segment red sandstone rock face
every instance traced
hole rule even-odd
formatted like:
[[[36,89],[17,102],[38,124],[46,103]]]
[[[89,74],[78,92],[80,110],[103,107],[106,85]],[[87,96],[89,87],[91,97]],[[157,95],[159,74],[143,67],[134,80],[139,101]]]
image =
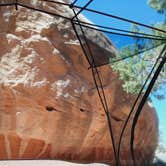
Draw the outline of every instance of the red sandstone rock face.
[[[76,39],[69,25],[60,20],[56,19],[51,16],[21,8],[17,12],[10,8],[0,8],[0,11],[0,88],[0,159],[57,159],[80,162],[84,163],[89,162],[97,162],[114,163],[113,151],[105,115],[94,85],[91,73],[88,69],[89,66]],[[118,141],[120,130],[131,108],[134,97],[124,92],[122,88],[122,83],[118,78],[118,74],[112,72],[109,66],[104,66],[99,69],[103,79],[104,87],[110,111],[116,145]],[[158,124],[156,114],[153,108],[147,103],[139,119],[136,130],[135,151],[139,166],[145,160],[152,160],[157,143],[158,133]],[[121,160],[122,165],[131,165],[131,161],[129,147],[130,136],[129,135],[130,124],[129,124],[122,141]],[[66,26],[64,32],[62,26]]]

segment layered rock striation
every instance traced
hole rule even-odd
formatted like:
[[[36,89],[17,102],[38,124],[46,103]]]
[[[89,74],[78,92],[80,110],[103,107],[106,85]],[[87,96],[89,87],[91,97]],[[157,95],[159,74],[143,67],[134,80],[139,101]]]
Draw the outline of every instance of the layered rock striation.
[[[60,18],[21,7],[17,11],[12,7],[1,7],[0,10],[0,159],[54,159],[65,160],[83,163],[93,162],[114,163],[114,159],[113,150],[105,115],[96,90],[88,63],[82,51],[79,43],[73,31],[69,22]],[[128,115],[135,97],[123,91],[122,87],[122,83],[119,79],[117,73],[112,72],[110,66],[104,66],[99,68],[103,83],[109,107],[113,127],[113,131],[116,145],[117,145],[121,128]],[[158,123],[156,114],[154,109],[147,103],[139,119],[135,134],[135,154],[139,165],[146,160],[152,161],[158,138]],[[101,53],[107,52],[115,53],[115,50],[111,42],[101,33],[97,33],[96,37],[89,35],[89,39],[94,50],[99,60],[102,60]],[[132,165],[129,148],[130,138],[130,122],[124,135],[122,143],[120,156],[122,165]],[[72,15],[66,7],[59,7],[54,4],[49,4],[45,2],[43,8],[68,15]],[[25,1],[28,5],[40,6],[40,2],[34,1],[30,5],[29,1]],[[94,42],[100,40],[99,45]]]

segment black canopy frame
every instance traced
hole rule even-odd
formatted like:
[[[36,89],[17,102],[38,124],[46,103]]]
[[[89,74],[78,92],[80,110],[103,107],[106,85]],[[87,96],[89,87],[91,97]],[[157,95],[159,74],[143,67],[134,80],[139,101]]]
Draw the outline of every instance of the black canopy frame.
[[[91,69],[95,85],[102,105],[107,118],[108,125],[114,153],[115,161],[116,166],[121,166],[120,159],[120,147],[123,136],[125,130],[132,113],[133,113],[144,88],[147,86],[146,90],[135,112],[135,113],[131,129],[131,135],[130,146],[131,154],[133,161],[133,165],[136,166],[136,165],[133,147],[134,145],[134,133],[137,122],[143,107],[161,71],[163,67],[166,62],[166,31],[161,29],[131,20],[117,16],[102,12],[87,8],[94,0],[87,0],[87,3],[83,7],[76,5],[78,0],[76,0],[72,3],[66,3],[56,0],[39,0],[41,1],[69,7],[73,12],[73,17],[69,17],[34,7],[23,3],[18,0],[14,0],[10,3],[0,3],[0,7],[9,6],[15,6],[15,9],[18,10],[19,6],[47,14],[57,17],[63,18],[71,22],[72,26],[77,38],[79,41],[82,49],[90,66],[89,69]],[[115,143],[112,128],[110,113],[108,107],[108,105],[105,94],[101,77],[98,70],[98,67],[109,64],[109,62],[103,64],[97,65],[95,62],[95,58],[92,50],[90,46],[87,38],[85,34],[86,33],[85,28],[88,28],[96,31],[129,37],[159,41],[161,41],[155,47],[162,45],[164,45],[162,50],[155,63],[152,69],[146,79],[135,101],[127,118],[120,134],[118,146],[116,150]],[[111,18],[119,20],[141,26],[157,32],[163,33],[165,36],[155,35],[146,33],[134,32],[127,30],[119,29],[117,28],[94,24],[80,20],[78,16],[84,11],[87,11]],[[119,59],[117,59],[111,62],[112,63],[127,59],[127,58],[131,58],[153,48],[149,48],[149,49],[138,52],[132,55],[129,55]],[[78,31],[78,26],[81,32],[81,37]],[[154,76],[151,78],[152,74]]]

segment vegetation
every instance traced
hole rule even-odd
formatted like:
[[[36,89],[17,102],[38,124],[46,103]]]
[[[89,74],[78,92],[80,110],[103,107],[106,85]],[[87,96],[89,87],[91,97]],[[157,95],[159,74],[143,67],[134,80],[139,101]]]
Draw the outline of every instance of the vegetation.
[[[115,58],[117,59],[121,58],[127,55],[132,55],[139,52],[141,50],[147,50],[151,47],[155,47],[152,49],[143,53],[139,54],[131,58],[115,63],[111,64],[112,67],[114,71],[118,71],[121,79],[124,81],[123,86],[124,90],[132,94],[138,94],[147,76],[154,64],[157,56],[158,56],[161,51],[163,47],[163,45],[157,46],[161,43],[158,43],[157,41],[145,39],[141,39],[135,38],[133,44],[130,44],[124,47],[119,51],[119,55]],[[152,93],[155,97],[159,99],[163,99],[164,98],[164,94],[162,89],[163,89],[163,85],[166,84],[166,64],[165,66],[165,70],[163,70],[158,79],[153,89]],[[148,0],[148,4],[158,12],[166,16],[166,0]],[[155,25],[159,28],[166,30],[166,23],[164,19],[162,23]],[[139,28],[135,25],[134,24],[131,30],[134,32],[141,32]],[[152,30],[151,34],[155,35],[166,36],[164,33],[160,33]]]
[[[154,9],[161,14],[162,14],[166,15],[166,1],[164,0],[148,0],[148,4]]]

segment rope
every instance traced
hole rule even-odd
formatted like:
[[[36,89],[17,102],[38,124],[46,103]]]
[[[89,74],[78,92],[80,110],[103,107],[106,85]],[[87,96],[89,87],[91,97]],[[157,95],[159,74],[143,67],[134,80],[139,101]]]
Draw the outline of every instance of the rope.
[[[18,0],[15,0],[15,9],[18,10]]]
[[[113,148],[116,164],[117,166],[117,158],[115,145],[114,140],[113,134],[111,121],[108,107],[104,91],[102,82],[98,71],[97,68],[93,68],[93,67],[91,68],[94,81],[99,97],[104,110],[107,118],[107,121],[109,129],[112,142]],[[83,35],[83,37],[87,46],[89,54],[91,58],[92,64],[90,62],[90,66],[94,65],[95,61],[94,62],[94,58],[89,45],[87,39],[85,35],[85,33],[81,25],[82,24],[79,24],[81,31]],[[96,75],[97,73],[97,77],[101,88],[101,94],[99,88],[99,87],[97,83]],[[88,55],[86,51],[85,50],[86,57],[88,57]],[[77,16],[74,18],[76,18],[79,23],[79,20]],[[74,8],[73,10],[73,11],[76,16],[75,10],[74,12]]]
[[[153,30],[161,32],[166,33],[166,31],[155,27],[151,26],[141,23],[131,20],[117,16],[102,12],[87,8],[84,8],[84,10],[87,11],[91,12],[105,16],[116,19],[126,22],[133,23],[133,24],[142,26],[147,28]],[[42,10],[30,7],[26,5],[20,4],[22,3],[17,3],[17,5],[19,5],[23,7],[26,7],[30,9],[40,11],[38,12],[43,12],[47,14],[54,15],[55,17],[55,15],[66,19],[70,19],[72,18],[68,18],[64,16],[55,14],[56,13],[49,12]],[[41,0],[44,1],[49,2],[61,5],[65,5],[66,6],[71,7],[71,4],[69,4],[57,1],[49,0]],[[0,4],[0,6],[6,6],[15,5],[15,3],[10,3],[6,4]],[[75,5],[73,7],[77,8],[82,10],[83,8],[84,7],[82,7]],[[76,1],[78,0],[74,0]]]
[[[146,79],[141,89],[140,90],[138,95],[134,103],[128,116],[125,122],[121,132],[118,144],[118,162],[119,164],[120,149],[121,144],[124,132],[127,126],[129,120],[131,116],[134,111],[136,105],[143,91],[146,86],[146,85],[148,82],[153,72],[156,67],[161,56],[166,48],[166,45],[165,45],[162,50],[160,54],[156,60],[155,64],[154,65]]]
[[[120,20],[126,22],[131,23],[137,25],[141,25],[139,26],[145,27],[149,29],[161,32],[166,33],[166,31],[162,29],[161,29],[151,26],[138,22],[137,22],[133,20],[131,20],[117,16],[110,14],[98,11],[92,9],[86,8],[85,11],[87,11],[98,14],[112,18]],[[78,6],[74,6],[75,8],[79,8],[79,9],[82,7]]]
[[[89,28],[94,30],[99,31],[106,33],[117,35],[129,37],[138,38],[142,39],[157,40],[161,40],[166,41],[166,37],[157,38],[153,37],[144,36],[134,35],[122,33],[114,32],[111,31],[98,29],[93,27],[81,24],[82,27]],[[78,25],[78,23],[74,23],[77,25]]]
[[[150,82],[144,95],[142,98],[142,99],[137,109],[136,113],[134,117],[133,122],[131,129],[131,137],[130,148],[132,156],[133,162],[134,162],[134,166],[136,166],[136,163],[134,153],[134,137],[135,139],[134,134],[135,130],[139,117],[143,107],[144,106],[155,83],[163,67],[166,62],[166,52],[163,54],[165,54],[164,57],[160,57],[160,59],[158,58],[157,60],[158,62],[161,58],[162,60],[159,65],[155,72],[153,77]],[[166,48],[164,48],[164,52],[166,49]],[[161,56],[163,55],[161,54],[160,54]]]
[[[96,24],[86,22],[82,21],[80,21],[80,23],[85,24],[86,24],[89,29],[91,29],[91,27],[97,27],[105,29],[113,30],[121,32],[125,32],[128,33],[141,35],[146,36],[162,39],[166,39],[166,37],[164,37],[156,35],[144,33],[139,32],[135,32],[127,30],[120,29],[106,26],[104,26]],[[99,29],[96,28],[97,31],[99,31]],[[100,29],[101,32],[103,30],[101,29]]]
[[[1,5],[0,3],[0,7],[11,6],[15,5],[15,3],[2,3]]]
[[[90,60],[83,45],[82,40],[80,38],[75,26],[73,22],[71,21],[72,26],[77,38],[79,41],[84,54],[85,55],[87,60],[91,67],[91,65],[92,65]]]
[[[72,19],[73,21],[75,17],[76,18],[84,9],[85,11],[85,9],[89,4],[93,2],[93,0],[89,0],[88,3],[85,4],[77,14],[75,13],[74,17]],[[69,7],[73,8],[75,6],[73,4]],[[76,0],[76,1],[77,1],[78,0]]]
[[[87,8],[84,8],[85,11],[89,11],[90,12],[99,14],[105,16],[116,19],[126,22],[133,23],[133,24],[142,26],[147,28],[153,30],[161,32],[166,33],[166,31],[155,27],[151,26],[138,22],[137,22],[133,20],[131,20],[117,16],[102,12]],[[49,0],[41,0],[44,1],[53,3],[67,6],[71,8],[75,7],[74,8],[82,9],[84,7],[82,7],[75,5],[76,2],[71,3],[74,4],[73,6],[70,4],[57,1]],[[78,0],[74,0],[76,1]]]
[[[48,2],[55,3],[61,5],[69,6],[73,10],[74,14],[74,17],[72,18],[67,17],[62,15],[40,9],[35,8],[18,2],[19,1],[15,0],[15,3],[12,3],[0,4],[0,6],[11,6],[15,5],[16,11],[18,8],[18,6],[20,6],[33,10],[58,17],[60,17],[68,20],[72,22],[73,29],[81,45],[83,51],[89,63],[91,68],[94,81],[100,100],[106,115],[110,134],[112,140],[112,144],[116,162],[116,165],[118,166],[119,163],[120,147],[124,132],[130,117],[142,93],[142,92],[150,78],[159,60],[159,57],[156,61],[156,62],[147,78],[136,99],[129,115],[125,123],[121,133],[118,145],[118,150],[117,154],[116,151],[113,134],[111,121],[108,107],[106,98],[103,87],[102,81],[100,77],[99,72],[96,65],[95,64],[95,60],[94,58],[86,37],[85,34],[83,27],[89,28],[94,30],[103,32],[111,34],[131,37],[135,37],[144,39],[165,41],[166,39],[164,37],[148,34],[141,33],[137,32],[133,32],[125,30],[109,27],[98,25],[94,25],[79,20],[77,16],[83,11],[87,11],[105,16],[116,19],[126,22],[141,26],[153,30],[164,33],[166,33],[166,31],[158,28],[154,27],[128,19],[113,15],[98,11],[91,9],[85,8],[94,0],[90,0],[84,7],[82,7],[75,5],[77,1],[78,0],[75,0],[72,4],[68,4],[61,2],[51,0],[47,0],[47,3]],[[163,57],[163,59],[159,65],[141,101],[134,118],[131,130],[131,137],[130,148],[134,164],[136,164],[135,161],[133,145],[134,143],[134,133],[135,129],[139,116],[147,98],[150,93],[157,78],[166,60],[166,57]],[[76,29],[75,24],[79,25],[80,28],[89,53],[90,57],[88,55],[80,37],[79,36]],[[118,59],[118,61],[135,56],[136,55],[129,55],[131,56],[120,58],[122,59]],[[108,31],[108,30],[112,30],[118,31],[121,32],[126,32],[124,33],[119,33]],[[73,8],[81,9],[80,10],[77,14]],[[95,27],[100,27],[98,28],[109,29],[105,30],[94,28]],[[77,22],[74,21],[75,17]],[[138,34],[136,35],[130,35],[132,34]],[[126,33],[131,33],[129,34],[124,34]],[[99,83],[100,85],[97,84]]]
[[[18,2],[17,5],[20,6],[33,10],[43,13],[48,14],[53,16],[60,17],[66,19],[70,21],[71,19],[71,18],[63,16],[62,15],[51,12],[46,11],[32,7]]]
[[[70,8],[74,8],[73,7],[77,2],[79,0],[75,0],[70,4]]]
[[[136,53],[128,56],[125,56],[125,57],[114,60],[110,61],[112,62],[108,62],[95,66],[96,67],[100,67],[110,64],[116,63],[124,60],[130,58],[132,58],[139,55],[140,54],[142,54],[148,51],[160,46],[164,44],[163,43],[159,43],[161,44],[155,45],[155,46],[142,51]],[[92,67],[87,68],[89,69]]]
[[[139,54],[141,54],[153,49],[162,45],[163,45],[163,43],[159,43],[161,44],[156,45],[145,50],[140,51],[134,54],[121,58],[110,62],[110,64],[114,63],[119,62],[126,59],[131,58]]]

